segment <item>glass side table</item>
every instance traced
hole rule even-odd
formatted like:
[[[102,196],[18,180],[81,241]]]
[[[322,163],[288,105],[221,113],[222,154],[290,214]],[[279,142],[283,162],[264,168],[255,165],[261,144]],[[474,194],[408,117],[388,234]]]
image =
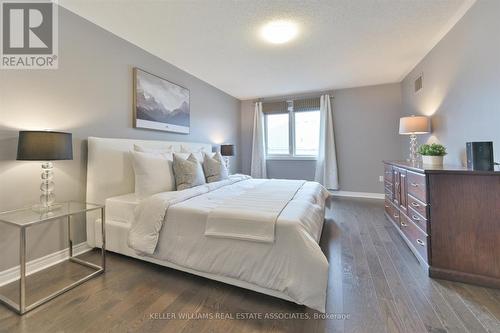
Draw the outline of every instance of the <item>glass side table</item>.
[[[0,213],[0,222],[17,227],[20,233],[20,268],[19,291],[19,304],[0,294],[0,301],[19,314],[23,314],[47,302],[71,289],[104,272],[105,270],[105,207],[101,205],[77,202],[64,202],[59,209],[53,211],[40,213],[27,208]],[[69,249],[69,261],[91,268],[94,272],[67,286],[60,290],[29,305],[26,304],[26,232],[27,228],[35,225],[57,221],[62,219],[67,219],[68,232],[67,234]],[[71,220],[73,216],[97,210],[101,212],[102,240],[101,266],[73,257],[73,243],[71,233]]]

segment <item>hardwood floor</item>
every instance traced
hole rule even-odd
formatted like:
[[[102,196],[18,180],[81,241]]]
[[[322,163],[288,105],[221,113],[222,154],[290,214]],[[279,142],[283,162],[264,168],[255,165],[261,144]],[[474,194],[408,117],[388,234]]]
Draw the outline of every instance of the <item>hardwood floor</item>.
[[[383,217],[383,200],[336,199],[330,203],[321,244],[330,264],[327,310],[328,319],[314,317],[320,313],[292,303],[119,255],[109,252],[107,273],[92,280],[21,317],[0,305],[0,332],[252,332],[256,331],[279,332],[500,332],[500,291],[452,282],[430,279],[389,222]],[[32,275],[28,280],[28,295],[38,298],[51,291],[46,287],[54,288],[87,272],[76,264],[64,263],[45,272]],[[10,285],[0,288],[0,293],[15,295],[16,287]],[[97,252],[85,254],[86,259],[98,261]]]

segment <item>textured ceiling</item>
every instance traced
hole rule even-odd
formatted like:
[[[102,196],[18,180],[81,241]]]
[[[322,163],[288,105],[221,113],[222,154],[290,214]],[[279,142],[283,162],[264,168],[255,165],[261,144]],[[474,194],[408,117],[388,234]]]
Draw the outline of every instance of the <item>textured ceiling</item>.
[[[214,0],[166,0],[162,1],[90,0],[58,0],[61,5],[119,36],[239,99],[246,99],[395,82],[399,82],[449,30],[473,4],[475,0],[386,0],[276,1],[250,0],[246,1]],[[287,44],[275,45],[264,43],[259,36],[260,26],[273,19],[289,19],[298,23],[300,30],[299,37]]]

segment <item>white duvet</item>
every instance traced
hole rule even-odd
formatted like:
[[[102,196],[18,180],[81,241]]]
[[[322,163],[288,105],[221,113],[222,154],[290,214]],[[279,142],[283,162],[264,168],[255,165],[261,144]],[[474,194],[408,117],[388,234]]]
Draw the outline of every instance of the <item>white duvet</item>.
[[[267,181],[258,183],[239,194],[227,198],[219,205],[210,211],[207,218],[205,235],[214,237],[231,238],[250,241],[269,242],[274,242],[275,236],[275,225],[278,218],[282,211],[292,199],[305,182],[300,180],[289,180],[273,179]]]
[[[213,237],[206,236],[207,219],[210,213],[233,197],[242,196],[258,187],[266,188],[263,184],[273,180],[251,179],[247,176],[236,175],[227,180],[177,192],[166,192],[155,195],[142,201],[137,208],[134,221],[129,234],[129,246],[142,255],[146,255],[199,271],[240,280],[287,295],[297,303],[324,312],[325,308],[328,268],[328,263],[318,244],[324,220],[324,206],[329,192],[319,184],[312,182],[303,183],[280,212],[275,222],[274,241],[266,243],[245,240]]]

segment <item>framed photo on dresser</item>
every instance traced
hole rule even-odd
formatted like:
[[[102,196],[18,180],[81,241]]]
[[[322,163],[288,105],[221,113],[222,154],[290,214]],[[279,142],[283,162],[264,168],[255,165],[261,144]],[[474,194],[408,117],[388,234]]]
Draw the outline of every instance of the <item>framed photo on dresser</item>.
[[[190,92],[188,89],[155,75],[142,70],[138,68],[133,68],[133,80],[134,84],[133,99],[134,128],[139,128],[179,133],[190,134]]]

